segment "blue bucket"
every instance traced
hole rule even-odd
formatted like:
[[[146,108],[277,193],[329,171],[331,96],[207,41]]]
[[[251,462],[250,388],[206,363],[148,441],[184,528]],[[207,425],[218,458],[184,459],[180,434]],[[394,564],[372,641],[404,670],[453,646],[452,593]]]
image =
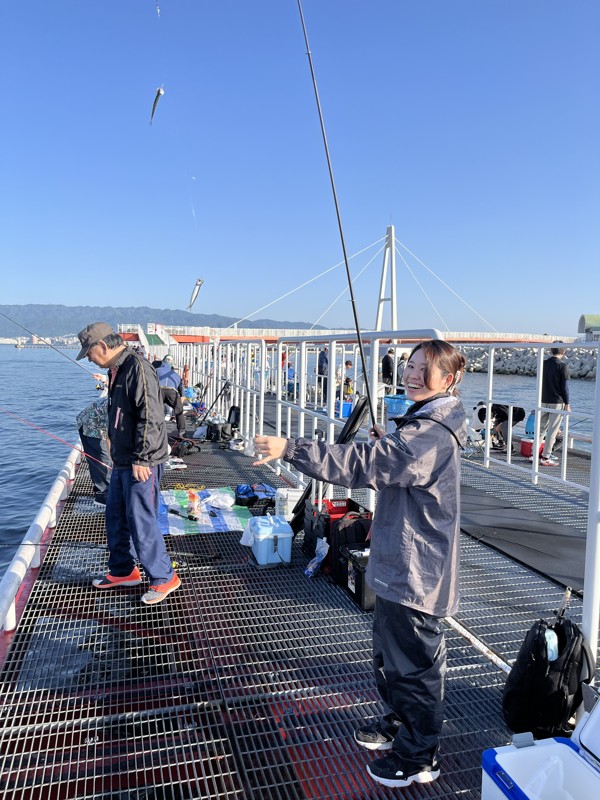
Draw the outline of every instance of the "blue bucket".
[[[386,420],[395,417],[403,416],[412,403],[406,395],[392,395],[384,397]]]

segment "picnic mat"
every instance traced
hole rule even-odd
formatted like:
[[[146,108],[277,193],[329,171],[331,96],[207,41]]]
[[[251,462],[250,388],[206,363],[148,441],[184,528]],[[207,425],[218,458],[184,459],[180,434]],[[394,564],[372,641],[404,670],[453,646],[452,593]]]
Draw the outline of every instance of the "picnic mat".
[[[167,490],[161,491],[162,501],[159,512],[159,527],[163,535],[186,535],[208,533],[242,532],[245,528],[252,515],[247,508],[235,505],[228,509],[224,509],[202,504],[203,500],[216,493],[229,494],[232,498],[236,495],[231,487],[223,487],[218,489],[197,491],[200,501],[200,508],[195,513],[198,519],[194,520],[187,519],[188,497],[188,490]],[[184,516],[179,516],[168,511],[169,506],[179,508]]]

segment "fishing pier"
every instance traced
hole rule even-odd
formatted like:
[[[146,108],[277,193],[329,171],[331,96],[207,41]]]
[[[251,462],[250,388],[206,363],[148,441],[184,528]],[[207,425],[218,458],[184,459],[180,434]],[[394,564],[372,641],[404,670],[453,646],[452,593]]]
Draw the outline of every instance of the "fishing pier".
[[[306,578],[301,533],[293,540],[291,564],[260,570],[240,542],[240,530],[167,536],[167,545],[183,585],[157,607],[141,606],[139,588],[102,593],[91,587],[91,578],[104,573],[107,559],[103,511],[92,504],[92,486],[86,465],[73,456],[65,467],[62,483],[56,490],[57,518],[40,521],[39,541],[26,546],[40,558],[27,572],[9,610],[4,602],[3,664],[0,676],[0,798],[71,800],[199,800],[318,800],[367,800],[400,796],[369,779],[365,766],[374,755],[354,743],[353,730],[383,712],[371,667],[371,616],[325,573]],[[505,676],[532,622],[559,607],[564,592],[561,583],[505,555],[494,543],[497,527],[480,519],[461,535],[461,611],[447,622],[448,663],[446,713],[441,743],[441,774],[438,781],[401,790],[405,798],[480,798],[481,756],[484,749],[505,744],[511,739],[500,712]],[[309,399],[307,367],[299,375],[300,400],[283,390],[282,352],[297,365],[312,363],[307,341],[279,342],[272,353],[276,364],[271,385],[264,372],[270,356],[263,341],[195,345],[203,349],[178,353],[179,363],[191,363],[192,382],[208,386],[204,401],[225,413],[231,404],[240,407],[240,429],[247,438],[260,430],[334,436],[344,421],[335,415],[335,397],[330,394],[324,411]],[[592,472],[590,458],[570,454],[563,479],[557,471],[550,478],[508,456],[495,456],[486,449],[465,453],[462,464],[462,488],[470,502],[484,495],[520,517],[535,516],[540,526],[560,523],[574,539],[585,543]],[[266,482],[276,488],[289,486],[301,476],[251,466],[252,459],[217,442],[202,442],[199,450],[185,457],[186,468],[166,471],[163,490],[191,487],[219,488]],[[578,623],[585,617],[584,602],[576,593],[568,613]],[[329,341],[330,353],[354,344]],[[375,360],[379,351],[376,340],[367,343]],[[365,492],[356,497],[367,505],[374,499]]]

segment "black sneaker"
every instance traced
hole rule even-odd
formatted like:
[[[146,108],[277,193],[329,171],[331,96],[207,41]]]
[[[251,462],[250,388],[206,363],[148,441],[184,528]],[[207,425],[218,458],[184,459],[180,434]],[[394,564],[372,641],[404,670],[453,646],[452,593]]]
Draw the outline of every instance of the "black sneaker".
[[[415,766],[406,761],[397,753],[393,751],[386,755],[373,761],[367,767],[368,774],[376,781],[386,786],[400,788],[408,786],[412,783],[429,783],[440,777],[439,764]]]
[[[357,743],[366,748],[372,750],[387,750],[391,749],[395,734],[391,725],[384,719],[359,728],[354,733],[354,738]]]

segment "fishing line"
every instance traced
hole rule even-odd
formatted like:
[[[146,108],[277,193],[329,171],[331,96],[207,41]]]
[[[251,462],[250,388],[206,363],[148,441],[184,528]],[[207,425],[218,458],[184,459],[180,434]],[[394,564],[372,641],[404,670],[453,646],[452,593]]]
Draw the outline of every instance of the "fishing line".
[[[431,269],[422,261],[407,247],[400,241],[396,240],[396,244],[398,244],[402,247],[420,264],[446,288],[475,314],[481,320],[490,327],[490,329],[498,334],[498,330],[469,304],[462,298]]]
[[[48,346],[72,363],[84,370],[88,376],[93,377],[94,373],[90,372],[83,364],[76,360],[71,358],[60,350],[52,345],[49,341],[31,331],[23,325],[12,319],[2,312],[0,312],[0,316],[4,316],[3,317],[27,332],[33,337],[37,338],[44,342]]]
[[[162,73],[164,78],[164,63],[161,15],[160,8],[158,2],[155,2],[157,20],[158,40],[159,61],[160,63],[159,68]],[[150,127],[152,125],[157,108],[160,100],[165,94],[164,85],[164,81],[163,79],[155,91],[156,91],[152,107],[150,118]]]
[[[342,297],[347,293],[348,289],[346,286],[333,301],[312,324],[309,330],[313,330],[314,328]],[[361,276],[374,260],[384,249],[384,246],[378,250],[359,272],[355,275],[353,280],[356,281]]]
[[[447,332],[449,329],[448,325],[420,282],[406,260],[401,252],[400,252],[396,246],[396,252],[402,261],[417,285],[421,290],[427,300],[430,304],[442,323],[442,324]]]
[[[291,290],[285,293],[278,298],[245,316],[241,318],[236,322],[231,324],[228,328],[234,327],[244,320],[249,319],[253,316],[308,285],[336,269],[345,262],[341,261]],[[363,253],[367,250],[385,240],[385,236],[376,241],[354,254],[351,258],[354,258]]]
[[[324,122],[312,58],[302,7],[301,0],[297,0],[311,74],[316,103],[319,117],[323,141],[326,155],[331,186],[332,190],[345,266],[347,279],[355,326],[362,368],[365,379],[365,386],[369,410],[373,426],[375,426],[376,422],[366,364],[365,352],[361,335],[353,288],[345,242],[338,200]]]
[[[79,452],[87,458],[105,466],[109,466],[103,462],[89,455],[82,449],[73,445],[48,431],[33,423],[1,407],[0,408],[0,412],[1,412],[41,432],[63,444],[75,451]]]

